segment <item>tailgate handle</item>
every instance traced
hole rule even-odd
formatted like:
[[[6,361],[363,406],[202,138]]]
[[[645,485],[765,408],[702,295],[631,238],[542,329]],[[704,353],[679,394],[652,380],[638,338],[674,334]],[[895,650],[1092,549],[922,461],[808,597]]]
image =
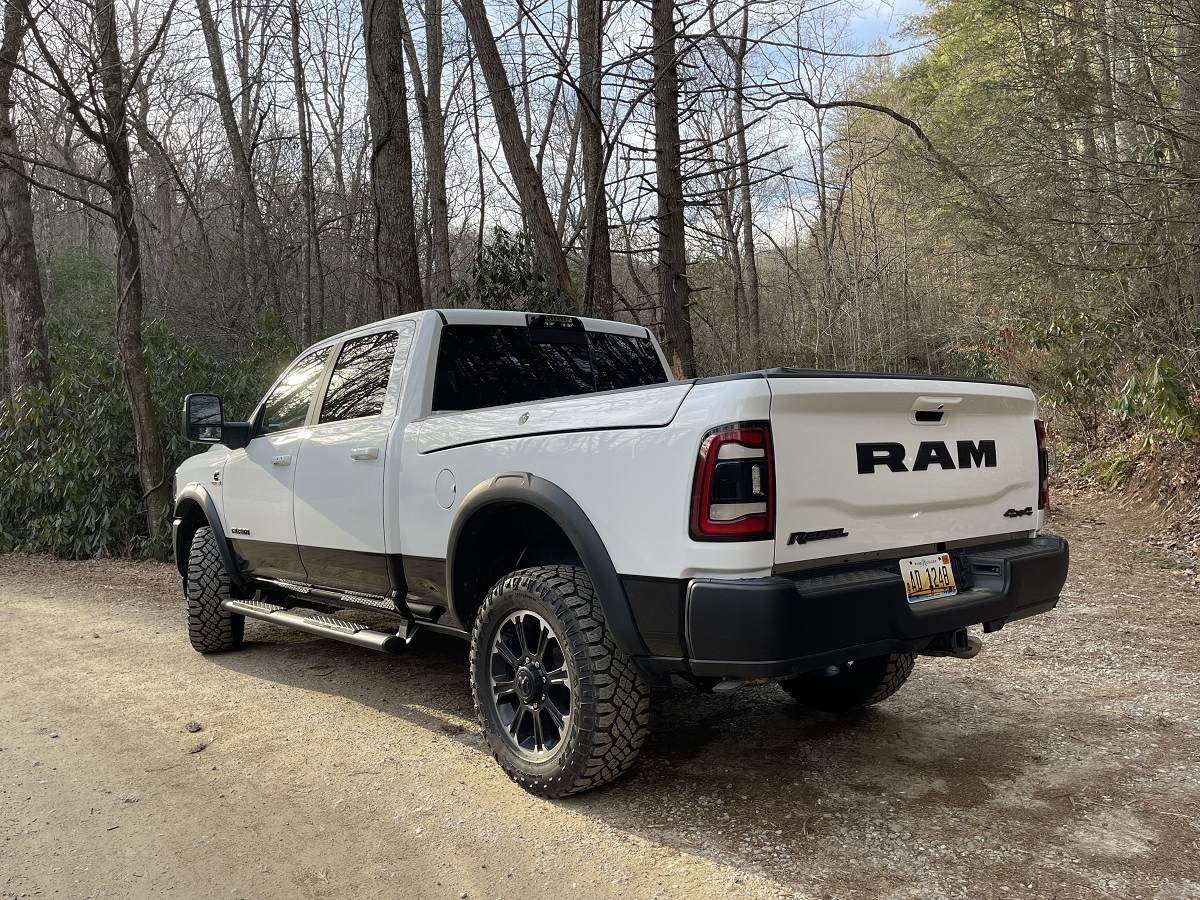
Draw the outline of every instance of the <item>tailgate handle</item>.
[[[948,397],[920,396],[915,401],[910,410],[910,421],[915,424],[926,425],[932,425],[943,424],[948,414],[962,401],[962,397]]]

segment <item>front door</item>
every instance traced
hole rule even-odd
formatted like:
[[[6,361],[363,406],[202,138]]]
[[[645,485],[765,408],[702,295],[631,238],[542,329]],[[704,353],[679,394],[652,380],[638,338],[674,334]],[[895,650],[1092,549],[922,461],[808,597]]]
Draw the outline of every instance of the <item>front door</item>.
[[[297,547],[293,502],[295,478],[300,450],[307,435],[306,424],[313,398],[322,379],[330,348],[326,347],[301,358],[288,369],[268,394],[256,418],[254,436],[247,447],[231,453],[222,473],[225,528],[236,552],[245,563],[246,570],[255,576],[300,581],[308,581]]]

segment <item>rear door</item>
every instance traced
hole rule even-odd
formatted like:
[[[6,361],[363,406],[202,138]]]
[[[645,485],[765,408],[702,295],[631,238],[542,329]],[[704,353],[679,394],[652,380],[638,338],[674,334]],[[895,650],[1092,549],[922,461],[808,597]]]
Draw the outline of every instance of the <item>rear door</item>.
[[[777,494],[775,563],[781,567],[875,552],[1024,532],[1040,527],[1034,397],[1027,388],[983,382],[854,376],[814,373],[769,376]]]
[[[309,583],[382,596],[393,588],[384,551],[384,478],[389,436],[396,416],[399,387],[413,332],[412,323],[402,323],[397,327],[348,339],[341,344],[319,411],[299,454],[294,487],[296,539]]]

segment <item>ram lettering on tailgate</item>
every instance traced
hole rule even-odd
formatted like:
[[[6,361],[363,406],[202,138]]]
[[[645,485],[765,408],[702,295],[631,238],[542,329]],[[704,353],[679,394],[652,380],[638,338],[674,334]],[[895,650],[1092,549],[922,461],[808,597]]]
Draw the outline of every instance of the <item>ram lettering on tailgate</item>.
[[[957,464],[945,442],[939,441],[923,441],[918,447],[911,471],[925,471],[935,464],[943,469],[997,467],[995,440],[959,440],[956,445]],[[906,449],[903,444],[892,442],[858,443],[856,447],[859,474],[873,474],[878,466],[886,466],[891,472],[906,472],[910,470],[905,463]]]

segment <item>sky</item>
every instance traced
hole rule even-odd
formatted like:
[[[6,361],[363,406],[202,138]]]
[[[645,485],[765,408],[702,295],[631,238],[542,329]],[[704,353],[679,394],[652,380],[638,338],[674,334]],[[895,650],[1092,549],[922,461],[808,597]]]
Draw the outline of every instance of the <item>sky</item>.
[[[920,13],[924,7],[923,0],[862,0],[860,11],[851,18],[851,31],[865,47],[877,38],[882,38],[895,46],[901,43],[895,36],[897,31],[902,27],[906,17]]]

